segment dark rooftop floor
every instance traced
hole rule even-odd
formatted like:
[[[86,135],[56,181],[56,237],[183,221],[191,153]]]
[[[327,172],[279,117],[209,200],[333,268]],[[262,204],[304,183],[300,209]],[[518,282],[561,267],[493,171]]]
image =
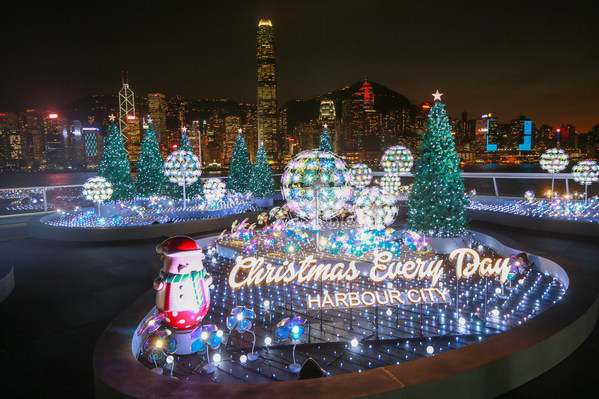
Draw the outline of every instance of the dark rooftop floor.
[[[15,398],[62,397],[93,398],[92,354],[95,342],[106,327],[124,308],[150,288],[153,277],[149,275],[148,259],[155,255],[154,248],[160,239],[138,242],[94,244],[57,242],[34,239],[27,234],[25,223],[0,225],[0,245],[1,261],[14,265],[16,286],[14,291],[0,306],[0,387],[3,397]],[[502,397],[507,398],[532,398],[598,396],[599,388],[596,382],[599,334],[596,325],[592,334],[578,350],[560,364],[541,376]],[[589,270],[595,277],[599,277],[599,246],[595,240],[578,237],[568,237],[553,233],[543,233],[474,222],[471,227],[476,230],[493,235],[506,245],[527,250],[540,255],[567,258]]]

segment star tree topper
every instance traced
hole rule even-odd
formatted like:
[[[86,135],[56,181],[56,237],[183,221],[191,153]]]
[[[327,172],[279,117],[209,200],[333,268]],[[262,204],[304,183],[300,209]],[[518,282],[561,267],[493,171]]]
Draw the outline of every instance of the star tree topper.
[[[445,93],[441,93],[437,90],[436,89],[436,93],[432,93],[433,97],[434,97],[434,101],[441,101],[441,96]]]

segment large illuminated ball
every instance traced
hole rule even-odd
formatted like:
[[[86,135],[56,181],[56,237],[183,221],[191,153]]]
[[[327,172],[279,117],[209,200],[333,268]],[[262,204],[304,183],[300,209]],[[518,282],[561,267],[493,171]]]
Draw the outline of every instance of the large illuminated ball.
[[[399,196],[401,189],[401,180],[398,175],[390,174],[385,174],[381,179],[379,183],[382,190],[395,197]]]
[[[394,146],[387,149],[384,153],[381,160],[381,165],[387,174],[395,174],[408,172],[411,170],[413,163],[413,156],[411,152],[408,148],[401,146]]]
[[[203,186],[204,196],[208,202],[217,202],[221,200],[225,196],[226,192],[226,185],[221,179],[217,178],[211,178],[204,181]]]
[[[589,185],[599,180],[599,167],[595,161],[584,160],[577,163],[573,168],[573,175],[575,181],[582,185]]]
[[[314,220],[316,215],[323,219],[331,219],[340,213],[351,196],[351,188],[349,184],[349,174],[345,164],[335,153],[315,149],[301,152],[288,163],[281,178],[282,193],[290,209],[301,218]]]
[[[568,155],[561,149],[556,148],[552,148],[547,150],[541,157],[539,161],[541,168],[551,173],[557,173],[565,169],[568,164]]]
[[[350,179],[350,183],[353,187],[360,188],[366,187],[371,182],[372,178],[372,170],[367,165],[363,164],[353,164],[349,170]]]
[[[113,189],[111,183],[101,176],[97,176],[89,179],[84,183],[82,192],[85,198],[95,203],[101,203],[110,199],[113,193]]]
[[[393,223],[398,214],[398,208],[395,204],[395,198],[387,192],[376,186],[368,187],[362,189],[356,198],[354,207],[357,221],[369,230],[376,229],[383,229]]]
[[[179,184],[180,186],[192,184],[194,182],[201,176],[201,164],[198,159],[193,153],[183,150],[178,150],[170,154],[167,158],[164,164],[165,174],[171,182]]]

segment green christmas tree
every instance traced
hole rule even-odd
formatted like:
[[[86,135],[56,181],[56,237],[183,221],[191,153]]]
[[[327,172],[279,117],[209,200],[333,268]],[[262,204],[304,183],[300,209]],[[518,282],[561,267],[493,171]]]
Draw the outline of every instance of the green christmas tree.
[[[258,150],[255,162],[252,170],[247,188],[254,196],[260,196],[260,197],[271,194],[274,194],[275,190],[275,184],[270,166],[267,159],[266,152],[263,145],[261,145]]]
[[[192,198],[198,195],[203,195],[203,187],[201,179],[199,179],[186,187],[186,198]],[[194,153],[189,137],[186,132],[185,127],[181,131],[181,137],[178,149],[188,151],[186,152]],[[169,193],[172,198],[182,198],[183,192],[183,187],[175,183],[170,183],[170,188]]]
[[[229,176],[227,180],[227,189],[243,193],[247,192],[248,178],[251,171],[251,165],[248,150],[241,132],[240,131],[236,139],[230,166]]]
[[[407,227],[413,230],[419,230],[434,236],[460,236],[464,234],[468,226],[465,209],[464,185],[458,165],[459,161],[455,148],[452,131],[444,105],[440,100],[440,95],[437,91],[435,98],[435,102],[430,111],[423,136],[423,141],[419,151],[419,158],[415,161],[414,181],[409,199],[409,219]]]
[[[119,201],[131,199],[134,194],[134,185],[129,161],[127,153],[124,148],[123,139],[114,121],[114,117],[111,115],[111,121],[108,129],[108,133],[104,141],[104,145],[98,170],[98,174],[108,180],[112,185],[113,190],[112,201]]]
[[[144,137],[141,143],[141,152],[137,161],[137,172],[135,180],[136,191],[138,196],[147,197],[154,195],[167,195],[170,185],[164,173],[164,161],[162,158],[155,132],[152,123],[148,123],[148,128],[145,132]]]
[[[320,150],[333,152],[333,147],[331,142],[331,138],[329,133],[328,126],[329,125],[325,124],[323,130],[323,131],[320,137],[319,148]]]

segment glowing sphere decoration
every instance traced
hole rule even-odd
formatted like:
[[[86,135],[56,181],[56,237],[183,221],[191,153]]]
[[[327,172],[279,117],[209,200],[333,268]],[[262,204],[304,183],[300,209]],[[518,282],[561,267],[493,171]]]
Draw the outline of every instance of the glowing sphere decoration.
[[[204,195],[207,202],[217,202],[221,200],[225,196],[226,192],[226,185],[221,179],[217,178],[211,178],[204,181],[203,186]]]
[[[323,219],[331,219],[340,213],[351,196],[351,188],[349,184],[349,174],[345,164],[335,153],[315,149],[301,152],[288,163],[281,178],[282,193],[290,210],[303,219],[316,220],[316,216]]]
[[[367,165],[363,164],[353,164],[349,170],[350,180],[350,184],[354,187],[359,188],[363,188],[367,186],[371,183],[372,177],[372,170]]]
[[[557,173],[565,169],[568,164],[568,155],[561,149],[556,148],[552,148],[547,150],[541,157],[539,161],[541,168],[551,173]]]
[[[531,202],[535,199],[535,195],[533,191],[531,190],[529,190],[524,193],[525,200],[526,199],[530,202]]]
[[[599,167],[595,161],[584,160],[577,163],[573,168],[573,175],[575,181],[582,185],[589,185],[599,180]]]
[[[101,176],[97,176],[89,179],[84,183],[82,192],[85,198],[95,203],[101,203],[108,200],[112,197],[113,191],[111,183]]]
[[[201,164],[198,159],[193,153],[183,150],[177,150],[170,154],[167,158],[164,164],[165,174],[170,181],[178,184],[181,186],[189,185],[196,181],[201,176]]]
[[[380,181],[380,185],[382,190],[395,197],[399,195],[401,191],[401,178],[397,175],[389,174],[385,174]]]
[[[387,149],[383,155],[381,161],[381,165],[387,174],[396,174],[408,172],[411,170],[413,163],[413,156],[410,150],[405,147],[401,146],[394,146]]]
[[[369,230],[376,229],[383,229],[393,223],[398,213],[398,208],[395,204],[395,198],[387,192],[378,187],[375,186],[362,189],[355,200],[355,210],[357,221]]]

